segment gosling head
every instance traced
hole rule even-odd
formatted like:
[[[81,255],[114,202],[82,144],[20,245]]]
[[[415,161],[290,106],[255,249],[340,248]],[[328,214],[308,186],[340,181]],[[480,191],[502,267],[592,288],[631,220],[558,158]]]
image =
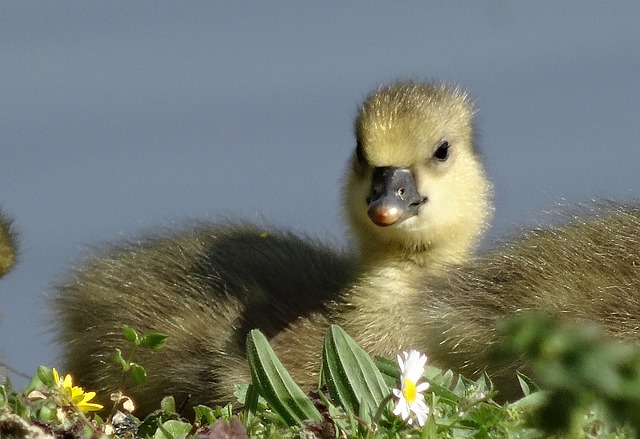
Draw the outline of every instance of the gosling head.
[[[355,123],[356,147],[347,173],[346,192],[346,210],[355,235],[359,243],[362,261],[398,256],[422,265],[459,263],[465,260],[485,229],[492,215],[491,187],[474,146],[472,120],[474,109],[465,92],[445,85],[422,83],[396,83],[377,90],[366,99],[357,116]]]

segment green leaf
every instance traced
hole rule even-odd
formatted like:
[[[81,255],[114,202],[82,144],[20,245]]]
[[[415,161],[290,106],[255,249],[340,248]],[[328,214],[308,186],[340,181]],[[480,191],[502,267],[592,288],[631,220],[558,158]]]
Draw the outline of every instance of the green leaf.
[[[249,385],[246,389],[245,395],[244,406],[245,419],[247,424],[251,423],[255,417],[257,410],[258,404],[259,394],[253,385]]]
[[[247,392],[250,385],[251,384],[234,384],[233,389],[233,394],[237,401],[241,403],[244,403],[246,399]]]
[[[347,410],[354,414],[366,414],[365,421],[372,419],[378,409],[390,392],[389,386],[385,382],[384,378],[369,355],[343,330],[338,325],[332,325],[325,339],[323,354],[322,376],[333,399],[340,402]]]
[[[321,415],[307,396],[293,380],[273,351],[264,335],[259,330],[252,330],[249,334],[247,340],[247,358],[249,363],[253,384],[257,390],[265,399],[271,408],[275,412],[289,425],[303,425],[303,421],[310,419],[317,421],[321,420]]]
[[[509,407],[511,410],[520,409],[524,409],[532,413],[534,412],[544,405],[547,401],[548,392],[544,391],[537,391],[512,403]]]
[[[23,402],[22,398],[13,397],[9,399],[9,403],[10,409],[13,413],[26,420],[30,420],[31,416],[31,412],[30,407]]]
[[[175,413],[168,413],[164,411],[160,410],[156,410],[150,414],[145,417],[142,422],[137,429],[137,437],[145,438],[149,438],[153,437],[158,431],[160,426],[171,420],[177,420],[179,416]]]
[[[56,385],[58,384],[55,382],[52,369],[50,369],[46,367],[41,365],[42,366],[39,366],[37,371],[37,375],[40,380],[45,386],[50,387],[55,384]]]
[[[211,407],[206,406],[202,405],[198,405],[193,407],[195,415],[195,423],[199,423],[206,426],[211,425],[215,422],[216,418],[214,411]]]
[[[122,352],[119,348],[115,348],[114,360],[117,364],[121,366],[121,367],[124,372],[128,371],[130,366],[127,361],[123,358],[122,353]]]
[[[170,420],[163,423],[156,431],[153,437],[155,439],[185,439],[192,428],[192,425],[186,422],[175,420]]]
[[[519,372],[516,372],[518,381],[523,392],[524,396],[528,396],[532,393],[540,390],[536,384],[527,376]]]
[[[400,376],[400,370],[397,362],[387,358],[379,356],[375,356],[373,360],[376,366],[381,373],[388,387],[392,388],[398,383]]]
[[[459,404],[461,397],[449,389],[451,388],[454,376],[451,370],[444,371],[436,367],[426,364],[425,369],[424,378],[430,383],[429,391],[437,396],[441,399],[451,404]]]
[[[56,418],[56,409],[45,405],[39,410],[38,415],[38,419],[42,421],[51,421]]]
[[[144,335],[141,339],[141,343],[150,348],[155,349],[160,349],[165,346],[167,338],[170,337],[166,334],[156,332],[152,332]]]
[[[137,334],[136,330],[131,327],[127,325],[123,325],[123,332],[125,340],[129,342],[133,343],[137,345],[140,343],[138,334]]]
[[[162,410],[167,413],[176,413],[176,409],[175,400],[173,396],[165,396],[161,401],[160,405],[161,409]]]
[[[131,366],[131,372],[134,379],[137,384],[142,384],[146,383],[147,379],[147,375],[146,370],[142,366],[138,364],[132,363]]]

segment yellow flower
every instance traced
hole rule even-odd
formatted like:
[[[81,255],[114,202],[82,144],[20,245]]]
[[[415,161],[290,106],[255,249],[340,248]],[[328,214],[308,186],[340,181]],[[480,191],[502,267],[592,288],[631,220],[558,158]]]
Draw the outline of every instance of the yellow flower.
[[[62,389],[71,389],[72,385],[72,378],[70,374],[68,374],[63,378],[65,379],[61,379],[56,369],[54,367],[52,370],[54,380],[58,386]]]
[[[56,369],[52,369],[54,380],[60,389],[74,405],[75,405],[84,413],[101,410],[104,407],[100,404],[89,402],[94,398],[96,394],[95,392],[84,392],[83,388],[77,386],[73,386],[72,377],[68,374],[63,378],[61,379]]]
[[[74,386],[72,390],[72,402],[84,413],[101,410],[104,407],[100,404],[94,403],[89,402],[97,395],[93,391],[85,393],[81,387]]]
[[[397,358],[401,371],[401,389],[393,389],[393,394],[399,399],[393,413],[412,425],[413,420],[411,414],[413,413],[419,425],[423,427],[426,422],[429,411],[429,407],[426,405],[423,392],[428,389],[429,384],[425,382],[419,384],[417,383],[424,373],[424,367],[427,360],[426,356],[419,353],[418,351],[413,350],[409,352],[403,352],[404,360],[399,354]]]

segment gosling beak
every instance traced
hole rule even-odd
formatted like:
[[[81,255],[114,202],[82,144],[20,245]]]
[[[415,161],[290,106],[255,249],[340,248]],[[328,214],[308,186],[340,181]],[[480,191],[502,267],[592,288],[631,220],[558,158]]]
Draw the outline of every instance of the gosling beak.
[[[405,168],[391,167],[379,167],[374,170],[369,198],[367,199],[368,207],[368,217],[377,225],[383,227],[394,225],[416,214],[420,205],[427,200],[419,194],[411,171]]]

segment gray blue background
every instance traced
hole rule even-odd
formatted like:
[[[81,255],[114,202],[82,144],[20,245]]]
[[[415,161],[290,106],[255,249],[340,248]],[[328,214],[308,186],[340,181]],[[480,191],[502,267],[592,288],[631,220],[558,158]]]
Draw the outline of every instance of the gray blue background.
[[[51,317],[44,296],[91,247],[132,236],[144,229],[176,225],[185,219],[239,217],[266,221],[342,243],[346,233],[340,210],[340,179],[353,145],[352,120],[360,100],[378,84],[400,78],[448,80],[466,86],[477,101],[479,140],[496,192],[496,217],[487,242],[523,224],[535,225],[545,221],[541,211],[602,196],[628,202],[640,195],[640,2],[473,1],[465,2],[142,2],[0,1],[0,206],[14,217],[22,236],[21,264],[0,283],[0,356],[13,367],[31,375],[39,364],[56,365],[57,351],[47,325]]]

